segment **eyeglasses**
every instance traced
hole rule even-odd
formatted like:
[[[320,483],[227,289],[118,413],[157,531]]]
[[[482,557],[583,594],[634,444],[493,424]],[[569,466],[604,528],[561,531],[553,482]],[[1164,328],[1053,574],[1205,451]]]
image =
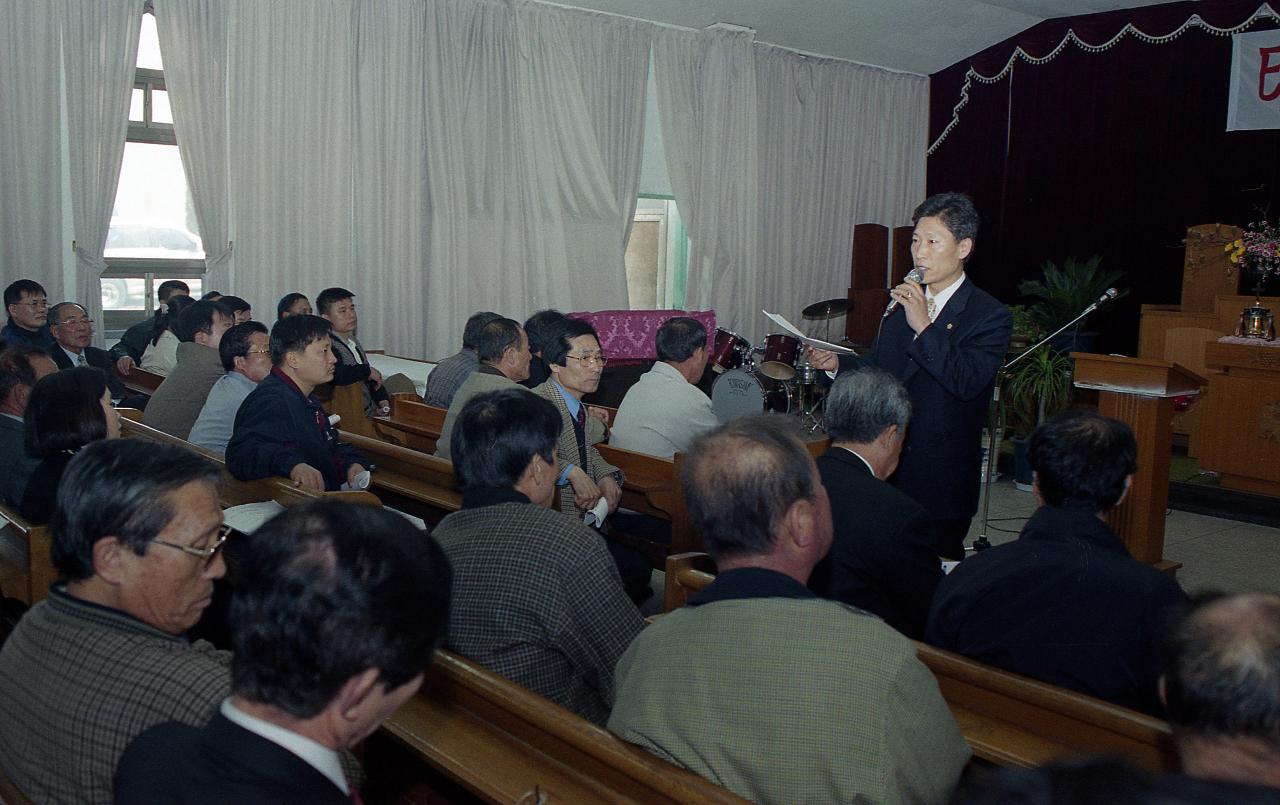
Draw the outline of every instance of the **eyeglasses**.
[[[602,354],[584,355],[586,356],[569,355],[565,356],[581,362],[583,366],[590,368],[596,365],[603,367],[607,364],[607,358]]]
[[[205,548],[198,548],[186,546],[156,538],[152,542],[179,550],[189,555],[201,558],[207,566],[211,564],[216,555],[226,541],[232,529],[231,525],[223,524],[219,529],[219,536],[212,546]]]
[[[71,319],[60,322],[56,322],[54,326],[92,326],[94,320],[90,318],[81,318],[77,319]]]
[[[41,299],[25,302],[19,302],[11,303],[16,305],[27,306],[38,309],[39,308],[48,308],[48,303],[46,299]]]
[[[259,354],[270,354],[270,348],[263,348],[261,349],[249,349],[246,351],[246,355]]]

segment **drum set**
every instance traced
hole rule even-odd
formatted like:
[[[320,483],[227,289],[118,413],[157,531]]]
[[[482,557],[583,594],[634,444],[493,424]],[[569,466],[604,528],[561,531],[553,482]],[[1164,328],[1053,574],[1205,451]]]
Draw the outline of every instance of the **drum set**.
[[[728,329],[717,328],[712,352],[707,362],[718,376],[713,383],[711,398],[714,411],[722,423],[750,414],[773,413],[801,416],[801,425],[814,430],[822,426],[821,408],[825,400],[826,387],[821,381],[822,372],[811,365],[800,340],[786,333],[768,334],[762,343],[754,347],[746,338]],[[834,299],[808,306],[802,312],[806,319],[831,319],[848,311],[848,300]]]

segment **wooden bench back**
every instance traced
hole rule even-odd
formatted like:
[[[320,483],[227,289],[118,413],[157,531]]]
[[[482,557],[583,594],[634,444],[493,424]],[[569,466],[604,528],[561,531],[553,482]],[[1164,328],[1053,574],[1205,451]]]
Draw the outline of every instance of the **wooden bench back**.
[[[12,507],[0,505],[0,514],[7,522],[3,527],[3,539],[16,549],[25,553],[25,559],[11,562],[1,560],[6,567],[5,577],[17,583],[16,587],[6,586],[6,593],[33,605],[47,597],[48,587],[57,580],[57,572],[52,563],[50,531],[46,525],[35,525],[26,520]]]
[[[341,438],[352,445],[373,463],[371,490],[387,503],[432,523],[438,522],[442,515],[461,509],[461,493],[450,462],[415,450],[340,430]]]
[[[1179,767],[1168,723],[1164,721],[1082,694],[1002,670],[917,641],[917,655],[936,676],[940,690],[975,756],[1001,765],[1036,766],[1064,756],[1097,753],[1119,755],[1144,768],[1159,771],[1173,771]],[[664,606],[668,612],[684,604],[687,598],[714,581],[714,565],[706,554],[692,553],[668,557]]]
[[[392,410],[389,420],[374,419],[373,423],[374,437],[429,454],[434,454],[447,411],[442,408],[425,404],[416,394],[400,394],[391,396]]]
[[[382,729],[451,778],[487,802],[746,803],[744,799],[692,773],[663,760],[461,656],[441,650],[428,670],[422,689],[387,720]]]
[[[147,395],[152,395],[164,380],[164,376],[135,367],[126,375],[119,375],[124,386],[135,393]]]
[[[365,414],[363,383],[358,382],[345,385],[324,384],[316,389],[317,397],[323,401],[323,407],[329,415],[337,414],[340,418],[339,427],[347,431],[369,436],[375,436],[374,426]]]

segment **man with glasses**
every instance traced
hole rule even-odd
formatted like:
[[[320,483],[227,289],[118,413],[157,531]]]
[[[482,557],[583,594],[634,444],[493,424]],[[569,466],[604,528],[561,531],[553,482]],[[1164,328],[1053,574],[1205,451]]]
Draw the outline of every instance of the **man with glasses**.
[[[62,302],[51,307],[48,312],[48,321],[50,330],[56,343],[47,351],[60,370],[80,366],[92,366],[103,370],[113,399],[120,400],[128,394],[114,370],[114,362],[108,352],[90,345],[94,329],[94,323],[82,306],[72,302]]]
[[[29,279],[20,279],[9,285],[4,292],[4,301],[10,320],[0,331],[0,337],[7,346],[21,345],[48,348],[54,346],[54,340],[47,323],[48,317],[47,291],[38,283]]]
[[[236,414],[242,402],[271,371],[272,366],[267,328],[259,322],[249,321],[234,326],[223,335],[218,348],[221,362],[226,374],[215,383],[190,432],[188,440],[194,444],[219,453],[224,453],[232,434]]]
[[[67,467],[51,523],[53,560],[62,580],[22,619],[0,651],[0,769],[30,799],[37,802],[111,802],[113,774],[127,743],[150,726],[171,721],[203,726],[230,692],[230,655],[203,641],[190,642],[184,635],[200,618],[213,596],[213,582],[227,571],[220,552],[225,536],[217,494],[218,468],[190,451],[148,441],[127,439],[98,441],[82,449]]]
[[[606,499],[610,513],[616,509],[621,498],[622,471],[604,461],[594,445],[606,439],[605,424],[588,412],[582,397],[597,390],[607,359],[602,352],[595,329],[583,320],[567,318],[548,335],[543,353],[553,376],[533,391],[554,403],[561,416],[562,428],[557,451],[562,469],[558,480],[560,510],[580,517],[595,506],[602,496]]]

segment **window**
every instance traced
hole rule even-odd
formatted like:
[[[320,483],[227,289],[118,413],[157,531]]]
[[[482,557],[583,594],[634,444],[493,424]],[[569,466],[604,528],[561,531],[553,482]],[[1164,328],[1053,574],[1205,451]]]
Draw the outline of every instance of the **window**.
[[[688,238],[682,225],[675,201],[668,197],[642,195],[638,201],[632,230],[625,256],[629,303],[631,309],[660,309],[683,308],[685,300],[685,281],[687,270]]]
[[[155,17],[150,12],[142,16],[134,85],[129,112],[129,129],[105,251],[107,267],[100,282],[105,332],[109,340],[154,310],[155,302],[154,287],[167,278],[183,279],[197,295],[205,258],[192,201],[180,158],[164,76]]]

